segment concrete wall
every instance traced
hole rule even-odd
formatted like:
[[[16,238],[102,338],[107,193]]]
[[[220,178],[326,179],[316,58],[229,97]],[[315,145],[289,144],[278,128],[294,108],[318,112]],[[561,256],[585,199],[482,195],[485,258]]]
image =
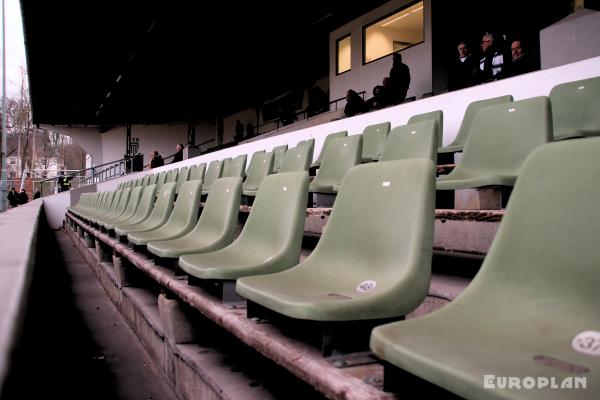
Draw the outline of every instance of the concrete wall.
[[[348,89],[353,89],[358,92],[366,91],[365,99],[372,97],[372,91],[375,86],[382,84],[383,78],[389,76],[389,72],[392,66],[392,54],[363,65],[363,27],[370,24],[374,21],[397,10],[411,1],[404,0],[393,0],[384,5],[339,28],[330,34],[330,100],[345,97]],[[431,0],[424,0],[424,42],[406,49],[402,51],[403,62],[408,65],[411,75],[411,82],[407,96],[414,96],[421,97],[424,93],[432,91],[432,52],[431,29]],[[336,76],[336,41],[348,34],[352,34],[352,70]]]
[[[583,9],[540,31],[540,46],[541,68],[545,69],[593,57],[600,56],[600,12],[587,9]]]
[[[98,128],[72,127],[41,125],[42,128],[51,131],[55,131],[71,137],[75,142],[89,154],[93,163],[97,165],[102,164],[103,154],[102,134],[100,133]]]

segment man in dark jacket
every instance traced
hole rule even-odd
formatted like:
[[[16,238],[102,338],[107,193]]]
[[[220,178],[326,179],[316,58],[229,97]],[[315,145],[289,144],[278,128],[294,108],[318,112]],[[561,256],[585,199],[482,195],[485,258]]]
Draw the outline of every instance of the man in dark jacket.
[[[158,152],[159,151],[155,150],[152,153],[152,157],[150,165],[151,169],[156,168],[164,165],[164,161],[162,157]]]
[[[21,191],[18,195],[18,202],[21,206],[22,205],[27,203],[29,199],[25,189],[21,189]]]
[[[183,144],[177,144],[176,147],[176,152],[171,163],[172,164],[179,162],[183,160],[183,151],[184,147]]]
[[[402,62],[402,55],[399,53],[393,53],[393,65],[389,73],[389,97],[391,104],[400,104],[405,100],[411,79],[410,72],[408,66]]]
[[[18,193],[17,193],[15,188],[11,188],[7,196],[7,199],[9,203],[12,208],[17,207],[19,203],[18,200]]]

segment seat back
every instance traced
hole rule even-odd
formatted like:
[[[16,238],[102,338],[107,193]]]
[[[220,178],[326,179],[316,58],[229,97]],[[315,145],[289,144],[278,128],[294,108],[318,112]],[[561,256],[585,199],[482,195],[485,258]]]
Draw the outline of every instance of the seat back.
[[[121,195],[118,203],[112,215],[117,216],[119,216],[123,214],[129,201],[130,196],[132,189],[133,188],[125,188],[121,190]]]
[[[175,196],[175,190],[176,182],[168,182],[162,185],[161,191],[158,195],[151,213],[147,220],[143,222],[149,226],[154,226],[158,224],[162,225],[166,222],[172,210]]]
[[[296,147],[304,146],[308,146],[310,149],[309,151],[311,155],[311,159],[309,161],[309,166],[311,162],[312,164],[312,158],[314,154],[315,139],[314,138],[310,138],[310,139],[303,140],[297,143]]]
[[[176,193],[178,194],[180,191],[181,187],[183,183],[189,180],[190,170],[186,167],[181,167],[178,174],[177,178],[176,187]]]
[[[243,190],[248,190],[253,191],[257,190],[260,184],[264,178],[272,173],[273,169],[273,153],[255,152],[252,158],[248,169],[247,176],[243,184]]]
[[[156,185],[158,181],[159,175],[160,174],[152,173],[154,174],[150,174],[149,177],[148,185]]]
[[[362,138],[363,145],[362,150],[362,161],[364,162],[377,161],[381,155],[391,126],[390,122],[376,124],[367,126],[363,131]]]
[[[206,169],[206,163],[202,163],[191,167],[192,168],[190,174],[189,180],[204,180],[204,177]]]
[[[167,173],[166,182],[177,182],[177,181],[179,170],[178,168],[174,168],[174,169],[168,171]]]
[[[342,132],[337,132],[327,135],[324,142],[318,157],[317,158],[311,165],[311,167],[319,167],[322,161],[323,155],[324,155],[327,148],[331,141],[337,138],[344,137],[348,136],[348,135],[347,131],[340,131]]]
[[[222,177],[239,177],[244,178],[245,174],[247,158],[247,154],[243,154],[238,156],[233,159],[227,164],[227,168],[224,167],[223,170]]]
[[[139,187],[142,191],[141,198],[133,216],[125,222],[128,224],[134,224],[139,223],[147,219],[150,215],[154,207],[154,203],[156,198],[157,185],[149,185],[144,188]]]
[[[328,147],[327,152],[324,156],[322,162],[319,172],[314,180],[310,183],[310,190],[316,192],[332,193],[333,186],[340,184],[347,171],[353,167],[361,163],[362,139],[362,135],[353,135],[346,137],[338,138],[333,140]]]
[[[512,193],[501,225],[477,276],[457,300],[465,301],[479,293],[479,297],[488,297],[499,291],[504,292],[499,298],[532,304],[538,301],[550,305],[546,307],[554,311],[563,310],[572,318],[577,316],[583,326],[575,327],[571,337],[564,339],[567,344],[584,327],[599,325],[600,293],[598,286],[600,248],[596,240],[600,235],[600,208],[597,203],[600,196],[600,164],[597,159],[600,152],[600,138],[588,138],[579,140],[550,143],[535,149],[526,161]]]
[[[197,180],[193,181],[187,181],[182,183],[181,189],[174,207],[166,223],[161,227],[161,231],[168,231],[189,232],[196,224],[200,205],[200,201],[202,189],[202,182]]]
[[[382,154],[379,161],[381,162],[385,161],[400,160],[412,158],[426,158],[430,159],[435,163],[437,159],[437,148],[438,150],[436,121],[429,120],[421,122],[395,127],[389,134]]]
[[[287,151],[288,147],[287,143],[286,145],[277,146],[273,148],[272,152],[274,156],[273,161],[273,173],[277,173],[282,165],[284,156]]]
[[[581,136],[600,135],[600,119],[598,115],[600,108],[600,77],[593,78],[560,84],[553,87],[549,95],[552,106],[552,114],[554,134],[555,138],[574,136]]]
[[[298,146],[294,148],[287,150],[283,158],[283,160],[278,172],[280,173],[284,172],[303,171],[309,171],[309,166],[313,156],[312,150],[310,146],[304,145],[306,146]]]
[[[145,187],[138,187],[132,188],[129,197],[127,204],[125,209],[119,218],[119,220],[126,220],[134,216],[137,209],[140,203],[140,201],[143,192],[149,185]]]
[[[229,167],[229,163],[231,162],[231,158],[229,157],[222,160],[223,164],[221,176],[227,171]]]
[[[308,175],[307,171],[272,174],[264,178],[260,186],[251,211],[242,231],[234,244],[245,250],[268,254],[281,256],[279,267],[290,267],[298,263],[303,235],[308,195]]]
[[[150,175],[145,175],[143,178],[142,185],[140,186],[145,186],[149,184],[150,179]]]
[[[304,262],[309,264],[313,261],[326,268],[328,277],[343,276],[348,287],[342,287],[344,283],[331,283],[342,293],[358,293],[355,289],[360,283],[369,280],[375,281],[378,295],[393,290],[393,301],[381,301],[371,310],[379,316],[402,315],[418,306],[426,296],[430,284],[435,208],[435,163],[430,159],[410,159],[367,164],[354,167],[345,176],[335,202],[329,221],[315,249]],[[351,319],[375,318],[368,314],[354,315]]]
[[[159,194],[162,189],[162,184],[163,186],[166,181],[167,175],[167,171],[163,171],[159,173],[157,181],[157,186],[156,191],[157,195]]]
[[[452,172],[443,178],[450,180],[455,176],[485,173],[499,176],[508,175],[518,175],[527,156],[537,147],[551,140],[552,126],[550,104],[548,98],[544,96],[540,96],[515,102],[502,104],[484,108],[477,113],[474,119],[465,145],[463,159]]]
[[[487,107],[499,104],[509,103],[513,101],[512,95],[506,95],[493,98],[476,101],[469,104],[466,110],[458,132],[454,140],[446,147],[452,147],[459,146],[458,152],[463,148],[465,144],[474,118],[478,111],[486,107]],[[440,148],[442,145],[442,141],[437,144]]]
[[[221,177],[223,168],[223,161],[215,160],[210,163],[205,175],[203,182],[203,193],[207,193],[209,191],[212,184],[215,180]]]
[[[421,114],[414,115],[410,118],[407,123],[408,124],[419,122],[427,120],[435,120],[437,123],[437,141],[439,147],[443,142],[443,111],[439,110]]]

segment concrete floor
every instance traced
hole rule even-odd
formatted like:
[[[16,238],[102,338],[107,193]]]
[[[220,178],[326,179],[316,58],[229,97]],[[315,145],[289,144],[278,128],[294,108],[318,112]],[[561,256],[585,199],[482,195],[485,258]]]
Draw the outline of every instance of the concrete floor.
[[[15,354],[10,375],[3,390],[2,399],[47,398],[76,399],[114,399],[141,400],[160,399],[168,400],[177,398],[165,379],[159,373],[136,337],[103,291],[95,277],[64,232],[46,232],[40,239],[37,254],[44,254],[37,261],[28,309],[20,344]]]

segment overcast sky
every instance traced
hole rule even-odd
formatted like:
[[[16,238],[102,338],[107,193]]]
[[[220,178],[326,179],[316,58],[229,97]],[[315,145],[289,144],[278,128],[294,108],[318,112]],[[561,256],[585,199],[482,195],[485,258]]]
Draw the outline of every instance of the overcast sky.
[[[26,62],[22,24],[19,0],[5,0],[5,8],[6,16],[5,20],[6,40],[6,63],[7,85],[7,97],[15,96],[18,93],[20,81],[20,68],[26,69]]]

